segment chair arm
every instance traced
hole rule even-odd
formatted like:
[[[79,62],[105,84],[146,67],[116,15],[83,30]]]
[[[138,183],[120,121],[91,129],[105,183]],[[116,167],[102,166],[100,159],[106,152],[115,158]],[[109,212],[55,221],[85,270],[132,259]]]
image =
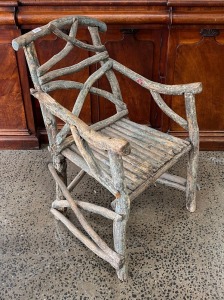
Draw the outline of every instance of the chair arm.
[[[67,16],[50,22],[46,25],[37,28],[21,36],[20,36],[12,41],[12,45],[13,49],[17,51],[18,50],[22,47],[39,38],[51,33],[52,29],[50,25],[52,25],[51,24],[59,29],[63,28],[65,26],[71,25],[76,19],[78,20],[78,24],[81,25],[93,27],[98,27],[100,32],[105,32],[107,31],[107,27],[105,23],[97,20],[93,18],[81,16]]]
[[[199,82],[187,84],[174,85],[170,85],[162,84],[155,82],[151,81],[119,63],[118,61],[112,60],[113,64],[113,69],[128,77],[132,80],[146,89],[149,90],[154,100],[161,110],[175,122],[183,128],[188,131],[189,130],[188,126],[188,122],[171,109],[162,98],[160,94],[171,95],[183,95],[190,94],[192,95],[200,93],[202,90],[202,84]],[[192,103],[189,105],[193,105]],[[186,96],[185,101],[186,103]]]
[[[134,81],[138,84],[147,89],[161,94],[170,95],[181,95],[185,93],[189,93],[196,94],[200,93],[202,90],[202,84],[199,82],[187,84],[173,85],[162,84],[160,83],[154,82],[142,76],[128,68],[116,61],[111,59],[113,62],[113,68],[117,71],[133,80]]]
[[[61,105],[56,101],[49,95],[41,91],[38,91],[34,89],[31,89],[31,94],[53,114],[62,120],[70,126],[75,126],[77,129],[81,137],[88,143],[100,149],[105,150],[109,150],[117,153],[121,155],[128,155],[130,152],[130,147],[129,142],[123,139],[119,138],[111,138],[104,135],[94,130],[79,118],[73,114],[68,110]]]

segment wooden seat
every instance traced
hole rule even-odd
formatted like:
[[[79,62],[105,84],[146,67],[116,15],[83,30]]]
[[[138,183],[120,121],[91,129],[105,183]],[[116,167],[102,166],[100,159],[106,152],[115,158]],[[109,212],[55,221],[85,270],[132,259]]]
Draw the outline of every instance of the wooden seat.
[[[40,102],[41,109],[49,140],[49,150],[52,156],[52,161],[49,165],[49,169],[56,183],[56,198],[52,204],[51,213],[59,220],[85,245],[100,257],[111,264],[116,270],[119,279],[123,280],[127,279],[126,228],[130,211],[130,204],[138,195],[155,182],[170,186],[186,192],[186,208],[192,212],[196,209],[197,172],[199,145],[199,132],[197,122],[194,96],[202,90],[200,83],[196,83],[171,86],[154,82],[147,79],[126,67],[110,57],[104,45],[101,44],[99,32],[106,32],[106,24],[91,18],[76,16],[70,16],[52,21],[46,25],[31,31],[17,38],[12,42],[13,48],[17,50],[23,47],[34,86],[30,93]],[[164,113],[185,130],[189,132],[189,140],[183,140],[158,131],[147,126],[134,123],[128,117],[128,110],[122,95],[114,70],[129,78],[148,91],[156,103]],[[111,203],[113,210],[95,204],[77,200],[72,197],[70,192],[76,187],[86,173],[93,177],[114,195],[115,200]],[[88,94],[94,94],[104,98],[114,104],[117,112],[112,116],[89,126],[78,117]],[[82,209],[100,215],[113,221],[113,229],[114,249],[110,248],[89,224],[82,213]],[[53,34],[66,42],[65,47],[58,53],[41,65],[36,52],[35,41],[49,34]],[[51,92],[58,90],[65,91],[76,88],[79,92],[71,112],[60,104],[51,96]],[[161,95],[182,95],[185,101],[186,113],[186,120],[171,110],[163,99]],[[77,47],[92,53],[89,57],[68,67],[61,68],[56,65]],[[187,178],[183,178],[167,172],[185,153],[188,153]],[[83,82],[68,80],[68,76],[92,65],[100,67]],[[77,176],[68,184],[66,173],[66,158],[81,168]],[[80,26],[87,26],[92,40],[92,45],[76,39],[77,31]],[[76,228],[66,216],[65,212],[68,207],[72,209],[87,235]],[[99,88],[94,85],[104,75],[108,81],[111,90],[107,91]],[[57,118],[61,119],[65,124],[60,130],[57,125]]]
[[[183,140],[163,133],[144,125],[137,124],[126,118],[123,118],[100,130],[105,135],[109,137],[122,137],[130,143],[131,149],[131,153],[123,158],[125,181],[128,193],[131,199],[136,197],[138,195],[148,186],[153,183],[165,172],[183,155],[191,149],[191,145],[189,141]],[[111,185],[113,182],[110,167],[109,157],[107,152],[93,147],[93,153],[98,165],[100,165],[107,173],[111,180]],[[178,176],[173,177],[167,174],[161,178],[158,182],[163,183],[164,180],[171,181],[171,187],[175,182],[178,189],[178,182],[179,184],[179,189],[183,191],[186,187],[186,180],[184,180],[179,177],[179,181],[176,182]],[[80,156],[75,159],[73,159],[74,163],[82,168],[85,164],[85,170],[88,174],[91,172],[75,145],[74,144],[70,146],[70,151],[71,151]],[[63,154],[69,158],[74,155],[65,150]],[[174,182],[170,179],[173,178]]]

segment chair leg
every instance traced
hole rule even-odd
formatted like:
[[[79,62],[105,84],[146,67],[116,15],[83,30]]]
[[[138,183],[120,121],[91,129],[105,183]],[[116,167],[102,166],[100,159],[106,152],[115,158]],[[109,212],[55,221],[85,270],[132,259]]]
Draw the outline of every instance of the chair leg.
[[[127,262],[126,247],[126,228],[129,216],[130,206],[130,200],[128,195],[124,193],[116,202],[115,212],[122,216],[122,220],[118,221],[115,220],[114,223],[113,231],[114,237],[114,245],[115,251],[121,255],[124,259],[124,263],[122,264],[121,268],[117,270],[117,275],[120,280],[123,281],[127,279],[128,266]]]
[[[187,175],[186,194],[186,205],[187,209],[191,212],[194,212],[196,209],[196,202],[197,182],[197,176],[198,166],[199,150],[194,148],[189,152],[187,171]]]
[[[57,172],[57,173],[62,180],[65,184],[66,186],[67,184],[67,164],[66,159],[63,155],[59,154],[61,155],[53,156],[53,165]],[[65,198],[58,184],[56,182],[56,200],[60,201],[61,200],[65,200]],[[65,213],[67,210],[67,208],[59,208],[58,210]]]

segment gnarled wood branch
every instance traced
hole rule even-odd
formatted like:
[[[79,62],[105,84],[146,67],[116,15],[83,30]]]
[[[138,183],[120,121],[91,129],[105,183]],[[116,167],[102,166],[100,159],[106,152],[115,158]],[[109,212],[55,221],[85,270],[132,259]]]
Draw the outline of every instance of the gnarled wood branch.
[[[123,139],[111,138],[105,136],[95,131],[80,119],[73,114],[68,110],[58,103],[49,95],[43,92],[32,89],[31,91],[32,95],[40,101],[40,103],[44,104],[49,111],[62,120],[67,123],[71,126],[75,126],[78,130],[80,135],[90,144],[94,145],[95,147],[100,148],[105,150],[109,150],[113,151],[122,155],[126,155],[130,153],[130,146],[128,142]]]
[[[117,100],[118,98],[120,102],[123,102],[122,96],[119,84],[117,79],[112,69],[111,69],[106,72],[106,76],[108,80],[111,87],[112,92],[116,98]],[[102,45],[97,27],[88,27],[90,34],[92,39],[93,45],[97,46],[101,46]],[[119,105],[115,105],[118,113],[121,109]],[[100,62],[101,66],[106,63],[107,60],[105,60]]]
[[[75,214],[78,220],[84,229],[92,239],[104,253],[105,253],[110,257],[118,264],[120,263],[121,259],[119,255],[111,249],[108,246],[99,236],[92,228],[88,223],[78,208],[77,205],[71,196],[67,189],[65,185],[58,175],[52,164],[49,164],[48,166],[51,173],[55,180],[58,184],[59,185],[64,196],[69,203],[69,204],[71,208]]]
[[[51,33],[51,31],[49,27],[49,24],[53,24],[55,26],[59,29],[60,29],[67,26],[71,26],[77,18],[79,26],[80,25],[87,26],[99,27],[97,28],[102,32],[106,32],[107,28],[106,24],[93,18],[86,17],[80,16],[68,16],[66,17],[61,18],[52,21],[46,25],[43,26],[35,29],[19,37],[18,37],[12,41],[12,45],[13,49],[17,51],[19,49],[24,46],[28,45],[30,42],[34,41],[39,38]]]
[[[47,93],[53,91],[57,89],[76,89],[80,90],[83,89],[84,84],[79,82],[72,81],[66,80],[57,80],[42,85],[42,90],[46,92]],[[91,93],[105,98],[106,99],[107,99],[113,103],[118,107],[119,107],[119,110],[123,110],[127,108],[126,104],[118,99],[111,93],[107,91],[95,87],[91,87],[89,91]]]
[[[112,59],[113,63],[113,68],[122,74],[125,75],[143,87],[149,90],[152,90],[156,92],[161,94],[172,95],[181,95],[188,92],[193,94],[197,94],[201,92],[202,90],[202,85],[200,82],[196,83],[177,85],[167,85],[154,82],[142,76],[128,68],[118,62]]]
[[[92,64],[96,63],[105,58],[109,56],[108,55],[107,51],[105,51],[103,52],[87,58],[80,62],[72,66],[67,67],[55,70],[47,73],[39,78],[41,84],[45,84],[45,83],[50,81],[56,78],[61,76],[70,74],[75,73]]]
[[[75,47],[69,42],[67,42],[65,46],[60,52],[55,55],[45,63],[38,68],[37,71],[38,76],[42,76],[44,74],[57,63],[70,53],[69,52]],[[74,22],[71,27],[69,34],[69,36],[75,38],[77,32],[78,26],[78,20],[76,19],[75,18]]]

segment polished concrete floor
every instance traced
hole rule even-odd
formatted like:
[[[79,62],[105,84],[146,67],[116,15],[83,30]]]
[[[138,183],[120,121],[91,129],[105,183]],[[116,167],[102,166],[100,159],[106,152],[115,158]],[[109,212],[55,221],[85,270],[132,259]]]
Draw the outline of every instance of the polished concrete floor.
[[[199,180],[201,187],[198,197],[198,207],[196,212],[192,214],[186,211],[184,202],[185,198],[183,193],[163,186],[151,187],[139,197],[132,205],[128,233],[129,278],[127,282],[122,283],[116,277],[114,270],[110,266],[87,249],[60,224],[53,217],[49,211],[54,195],[54,183],[47,168],[47,163],[51,158],[46,149],[36,151],[0,151],[0,224],[1,228],[0,237],[0,300],[64,299],[68,300],[83,299],[144,299],[161,300],[166,299],[191,300],[215,300],[224,299],[224,152],[200,152],[200,159]],[[108,192],[92,179],[86,175],[73,194],[77,199],[91,201],[109,207],[112,199]],[[86,214],[92,225],[97,228],[99,234],[110,244],[112,233],[111,222],[95,215]],[[180,163],[172,169],[180,175],[185,175],[185,163]],[[79,170],[69,165],[69,178]],[[69,211],[69,216],[73,220],[73,215]]]

